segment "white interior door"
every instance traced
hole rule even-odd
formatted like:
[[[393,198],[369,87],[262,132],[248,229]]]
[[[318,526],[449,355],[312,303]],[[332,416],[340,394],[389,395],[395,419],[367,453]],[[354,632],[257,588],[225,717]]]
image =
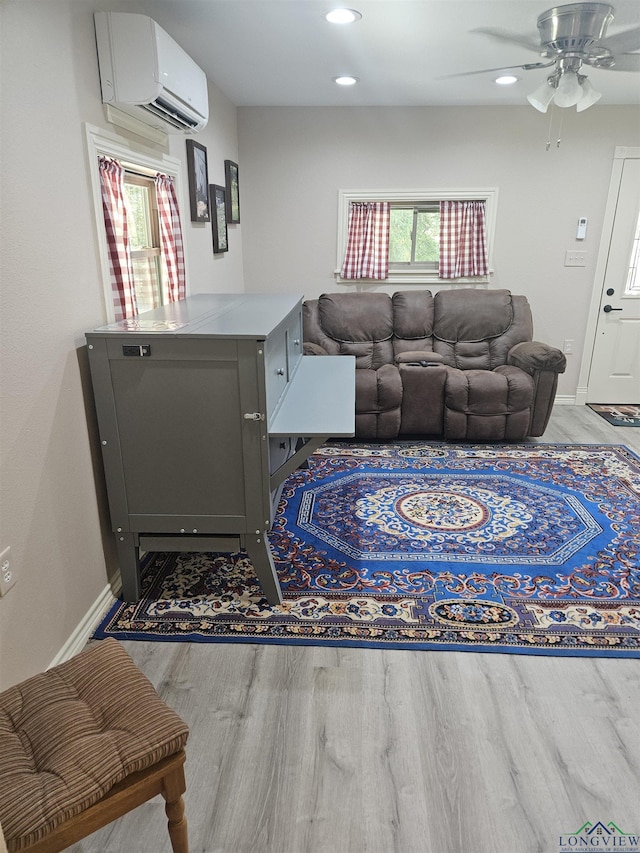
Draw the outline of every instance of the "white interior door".
[[[640,159],[626,159],[623,164],[600,302],[592,361],[588,385],[588,403],[640,403],[640,273],[638,267],[640,259]]]

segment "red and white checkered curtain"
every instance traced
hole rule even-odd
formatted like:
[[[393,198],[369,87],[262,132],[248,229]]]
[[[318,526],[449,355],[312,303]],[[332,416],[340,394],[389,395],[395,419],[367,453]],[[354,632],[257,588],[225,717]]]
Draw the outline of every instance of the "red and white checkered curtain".
[[[161,252],[167,299],[171,303],[186,296],[184,251],[181,224],[176,192],[173,179],[163,174],[157,174],[155,180],[160,228]]]
[[[388,278],[390,204],[386,202],[350,202],[348,240],[341,275],[342,279],[376,279],[383,280]]]
[[[105,157],[99,157],[99,168],[102,199],[110,266],[111,287],[116,321],[132,317],[138,313],[135,293],[133,268],[129,245],[124,186],[124,168],[115,160]]]
[[[486,239],[485,218],[485,201],[440,201],[440,235],[439,258],[439,277],[445,279],[475,276],[487,276],[489,271]]]

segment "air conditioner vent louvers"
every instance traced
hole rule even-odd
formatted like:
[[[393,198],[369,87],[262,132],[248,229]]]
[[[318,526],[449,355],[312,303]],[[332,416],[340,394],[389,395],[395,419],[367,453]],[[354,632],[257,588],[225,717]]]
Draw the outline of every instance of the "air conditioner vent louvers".
[[[170,105],[159,98],[155,101],[143,106],[143,109],[163,119],[169,123],[174,127],[182,129],[197,127],[198,122],[185,116],[179,115]]]

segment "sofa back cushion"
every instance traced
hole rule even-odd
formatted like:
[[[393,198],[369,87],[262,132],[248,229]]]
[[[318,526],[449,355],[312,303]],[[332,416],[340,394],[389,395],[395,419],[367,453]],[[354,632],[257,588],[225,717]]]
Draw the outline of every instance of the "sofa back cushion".
[[[439,291],[434,298],[434,351],[440,353],[448,365],[463,369],[481,369],[492,370],[497,366],[505,364],[508,351],[517,343],[532,339],[532,325],[530,307],[525,297],[512,295],[508,290],[485,290],[463,289]]]
[[[357,367],[377,370],[384,364],[393,364],[396,356],[405,352],[432,351],[438,353],[447,365],[462,369],[492,369],[506,363],[507,354],[514,344],[532,340],[533,331],[530,307],[525,296],[513,296],[508,290],[481,290],[456,288],[440,291],[433,296],[429,290],[398,291],[391,297],[385,293],[325,293],[316,300],[306,300],[303,307],[305,342],[319,345],[331,355],[355,355]]]
[[[393,342],[394,356],[410,351],[433,351],[433,341],[434,301],[430,291],[414,290],[416,291],[399,291],[392,296],[394,337]]]
[[[319,324],[322,331],[335,345],[328,350],[341,354],[356,356],[356,367],[377,370],[381,365],[393,363],[393,350],[391,341],[393,334],[393,314],[391,297],[384,293],[330,293],[321,295],[318,300],[318,314]]]

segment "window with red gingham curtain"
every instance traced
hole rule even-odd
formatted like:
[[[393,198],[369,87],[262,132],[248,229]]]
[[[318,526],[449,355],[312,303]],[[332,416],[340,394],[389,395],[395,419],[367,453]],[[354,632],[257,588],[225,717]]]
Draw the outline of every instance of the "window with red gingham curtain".
[[[184,253],[181,225],[176,193],[173,179],[163,174],[157,174],[155,180],[160,228],[161,252],[168,301],[173,302],[186,296]]]
[[[489,272],[486,236],[485,209],[485,201],[440,201],[440,235],[439,258],[439,278],[446,279],[474,276],[486,276]]]
[[[99,157],[99,166],[102,200],[109,258],[111,285],[116,321],[133,317],[138,313],[135,292],[133,266],[130,252],[124,189],[124,168],[115,160],[105,157]]]
[[[349,206],[349,226],[347,244],[341,275],[342,279],[360,279],[365,278],[383,280],[388,278],[388,259],[390,208],[389,202],[351,202]]]

